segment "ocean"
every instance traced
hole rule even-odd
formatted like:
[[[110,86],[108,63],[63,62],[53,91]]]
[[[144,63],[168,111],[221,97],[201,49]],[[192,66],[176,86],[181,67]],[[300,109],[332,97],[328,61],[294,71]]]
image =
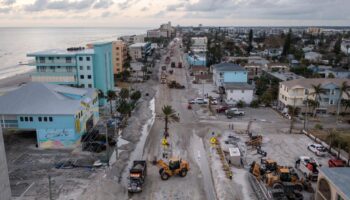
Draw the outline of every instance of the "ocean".
[[[85,46],[85,44],[94,42],[109,41],[115,40],[120,36],[124,35],[141,34],[146,33],[147,28],[123,28],[119,27],[117,28],[0,28],[0,79],[1,79],[28,72],[34,69],[34,67],[23,65],[33,58],[26,57],[27,53],[49,49],[66,48],[74,46]]]

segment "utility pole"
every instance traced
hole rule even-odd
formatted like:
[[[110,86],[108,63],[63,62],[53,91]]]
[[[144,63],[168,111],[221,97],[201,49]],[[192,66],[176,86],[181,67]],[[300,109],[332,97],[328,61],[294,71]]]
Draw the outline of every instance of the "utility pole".
[[[309,106],[309,102],[307,101],[309,101],[308,96],[307,94],[306,106],[306,110],[304,118],[304,130],[307,130],[307,121],[309,109],[308,106]]]
[[[52,195],[52,193],[51,186],[52,188],[51,183],[51,177],[52,176],[48,175],[49,187],[49,200],[53,200]]]
[[[295,100],[296,102],[296,97],[293,97],[293,104],[291,116],[291,121],[289,134],[290,133],[291,135],[294,123],[295,108],[295,102],[296,104]]]
[[[109,152],[109,147],[108,134],[108,130],[107,123],[105,124],[106,132],[106,136],[105,134],[106,140],[106,161],[108,167],[109,165],[109,154],[108,150]]]

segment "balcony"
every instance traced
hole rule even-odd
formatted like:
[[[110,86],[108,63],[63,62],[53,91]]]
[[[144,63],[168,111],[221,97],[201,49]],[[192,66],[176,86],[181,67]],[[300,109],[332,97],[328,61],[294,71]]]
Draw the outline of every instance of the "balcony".
[[[65,84],[76,84],[77,80],[76,76],[74,72],[33,72],[35,73],[31,73],[31,78],[33,82],[44,82],[48,83]]]
[[[76,61],[74,60],[67,61],[62,59],[63,60],[33,60],[29,61],[28,65],[31,66],[64,66],[62,67],[67,66],[76,66]]]

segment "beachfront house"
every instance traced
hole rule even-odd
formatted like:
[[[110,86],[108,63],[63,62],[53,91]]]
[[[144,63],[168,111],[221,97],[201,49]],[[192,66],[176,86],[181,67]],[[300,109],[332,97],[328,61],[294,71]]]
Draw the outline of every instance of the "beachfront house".
[[[85,88],[95,88],[100,90],[106,95],[108,90],[114,90],[113,64],[112,63],[112,42],[107,42],[105,43],[94,43],[91,48],[77,47],[79,48],[58,49],[41,51],[27,54],[28,57],[33,57],[36,59],[30,64],[36,66],[36,71],[30,75],[33,82],[38,82],[49,83]],[[106,101],[105,99],[101,99],[99,104],[105,105]]]
[[[253,93],[254,87],[248,84],[248,71],[239,65],[231,63],[219,63],[221,64],[211,65],[211,69],[213,73],[213,78],[214,84],[219,90],[222,95],[226,103],[231,104],[235,104],[240,101],[242,101],[248,104],[253,100]]]
[[[309,99],[319,101],[319,107],[315,109],[317,113],[332,113],[336,112],[337,106],[339,99],[339,88],[344,81],[350,84],[350,79],[340,79],[318,78],[311,79],[297,79],[289,81],[280,82],[278,101],[278,105],[281,110],[289,106],[295,106],[301,108],[303,113],[307,110],[305,100]],[[320,94],[320,99],[315,99],[316,95],[314,94],[313,85],[318,85],[320,83],[322,88],[325,92],[325,94]],[[348,99],[348,97],[344,94],[342,98]],[[310,107],[308,112],[312,112]]]
[[[41,148],[70,148],[75,147],[80,144],[80,140],[82,135],[90,130],[96,124],[99,119],[98,96],[97,90],[92,88],[76,88],[54,84],[31,82],[5,94],[0,97],[0,124],[3,129],[10,129],[36,131],[37,146]]]

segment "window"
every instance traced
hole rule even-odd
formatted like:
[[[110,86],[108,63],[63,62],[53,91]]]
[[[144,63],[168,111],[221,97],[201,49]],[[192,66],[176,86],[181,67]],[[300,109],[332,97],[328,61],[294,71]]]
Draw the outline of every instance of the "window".
[[[20,121],[24,121],[23,117],[20,117]]]
[[[41,63],[45,63],[45,57],[39,57],[39,62]]]
[[[116,61],[119,61],[119,58],[116,58]]]
[[[33,117],[29,117],[29,121],[32,122],[33,121]]]
[[[56,59],[60,59],[60,57],[56,57]]]
[[[71,63],[72,62],[72,58],[70,57],[66,57],[65,60],[66,58],[66,63]]]
[[[48,57],[48,60],[53,61],[55,59],[52,57]]]
[[[92,84],[88,84],[88,87],[91,88],[92,88]]]
[[[305,89],[305,95],[308,95],[309,93],[308,89]]]
[[[86,57],[86,60],[89,61],[90,61],[90,57]]]
[[[81,69],[79,70],[83,70],[83,66],[78,67]]]
[[[79,61],[83,61],[83,57],[79,57]]]
[[[329,104],[332,105],[334,105],[334,100],[330,100]]]
[[[119,47],[116,47],[116,50],[119,50]]]
[[[52,122],[53,120],[53,118],[51,117],[49,117],[49,121]]]
[[[47,117],[44,117],[44,122],[47,122]]]
[[[54,72],[55,72],[55,67],[54,66],[50,66],[50,70]]]
[[[84,75],[80,75],[80,79],[84,79]]]
[[[26,121],[28,121],[28,117],[24,117],[24,121],[28,122]]]
[[[87,66],[87,70],[91,70],[91,66]]]
[[[72,69],[74,69],[70,66],[69,66],[66,68],[67,72],[72,72]]]
[[[42,117],[38,117],[38,121],[41,122],[42,121]]]
[[[335,90],[333,89],[331,90],[330,91],[331,95],[335,95]]]
[[[58,69],[62,68],[60,67],[62,66],[57,66]]]
[[[91,79],[91,75],[86,76],[89,78],[87,79]]]
[[[46,67],[44,66],[40,66],[38,67],[40,72],[46,72]]]

